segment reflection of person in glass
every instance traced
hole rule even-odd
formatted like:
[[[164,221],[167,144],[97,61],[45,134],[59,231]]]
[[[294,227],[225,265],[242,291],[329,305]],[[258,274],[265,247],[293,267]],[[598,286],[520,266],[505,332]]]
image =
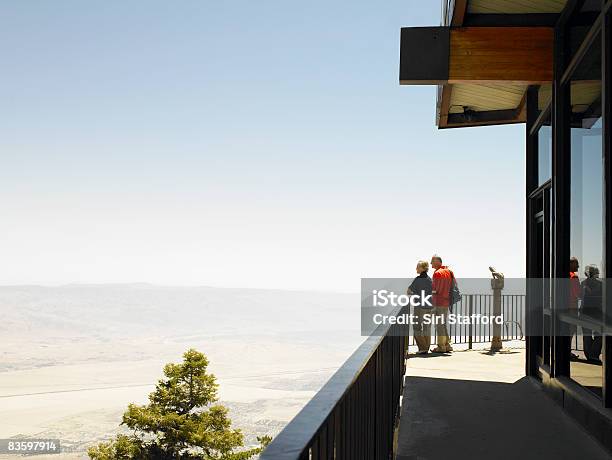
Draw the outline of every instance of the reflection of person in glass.
[[[579,260],[575,257],[570,257],[570,271],[569,275],[570,281],[570,297],[568,306],[570,310],[578,310],[578,300],[580,297],[581,291],[579,278],[576,272],[578,271],[579,267]]]
[[[581,284],[582,297],[581,313],[596,321],[601,321],[602,309],[602,283],[599,277],[599,268],[595,265],[587,265],[585,268],[585,274],[586,278]],[[585,356],[588,360],[599,361],[599,357],[602,349],[602,338],[600,333],[583,327],[583,340]]]
[[[571,257],[569,264],[569,297],[568,308],[570,312],[577,315],[579,300],[581,296],[581,290],[580,281],[577,272],[579,268],[579,260],[575,257]],[[574,336],[576,336],[576,344],[578,343],[577,326],[574,324],[568,324],[570,340],[573,340]],[[578,359],[577,355],[570,352],[571,359]]]

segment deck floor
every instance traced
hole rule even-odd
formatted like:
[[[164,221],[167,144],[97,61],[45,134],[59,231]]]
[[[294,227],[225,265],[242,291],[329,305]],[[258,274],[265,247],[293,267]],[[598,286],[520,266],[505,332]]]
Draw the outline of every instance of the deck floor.
[[[485,350],[456,352],[451,355],[428,355],[424,357],[410,357],[408,363],[397,444],[397,460],[478,459],[587,459],[591,460],[611,458],[601,446],[580,426],[564,413],[556,403],[546,396],[541,388],[524,375],[524,349],[510,349],[497,354],[489,354]]]

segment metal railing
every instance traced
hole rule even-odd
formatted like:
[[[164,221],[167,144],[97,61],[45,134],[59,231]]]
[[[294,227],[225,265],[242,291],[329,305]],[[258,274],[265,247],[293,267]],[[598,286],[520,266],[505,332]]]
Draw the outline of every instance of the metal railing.
[[[260,460],[302,460],[306,459],[369,460],[387,460],[392,457],[394,432],[398,418],[405,371],[405,358],[408,345],[407,337],[394,335],[394,326],[381,326],[377,333],[366,339],[363,343],[289,424],[285,427],[260,456]],[[406,307],[402,307],[399,312],[403,312]]]
[[[502,328],[502,341],[524,339],[525,309],[525,295],[509,295],[502,295],[502,313],[504,320]],[[493,336],[493,324],[480,324],[476,325],[460,324],[452,324],[447,328],[453,344],[468,344],[468,348],[472,349],[472,344],[490,342]],[[493,316],[493,294],[464,294],[459,302],[453,306],[452,312],[457,315],[464,316],[470,316],[478,314],[484,316]],[[432,344],[436,341],[435,328],[432,328]],[[416,345],[414,337],[410,337],[410,345]]]
[[[398,326],[382,325],[362,344],[300,412],[275,438],[260,456],[260,460],[317,460],[324,459],[347,460],[389,460],[393,454],[393,439],[398,418],[405,371],[405,359],[411,338],[399,335],[398,331],[406,331]],[[525,305],[525,295],[502,295],[502,310],[505,320],[503,340],[522,339]],[[453,313],[464,315],[478,314],[491,316],[493,312],[493,295],[463,295],[461,300],[453,308]],[[465,325],[451,325],[449,331],[455,343],[477,343],[492,340],[492,325],[473,327]],[[399,315],[408,312],[408,307],[401,307],[394,313]]]

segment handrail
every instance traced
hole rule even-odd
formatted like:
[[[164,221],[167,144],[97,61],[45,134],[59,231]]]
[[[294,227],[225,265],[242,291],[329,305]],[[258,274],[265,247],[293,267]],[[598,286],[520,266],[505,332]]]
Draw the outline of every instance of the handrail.
[[[260,460],[315,460],[324,459],[347,460],[388,460],[393,452],[393,436],[397,421],[405,371],[405,358],[409,343],[406,328],[382,323],[353,353],[306,405],[274,439],[261,455]],[[481,295],[463,294],[461,303],[455,307],[462,312],[469,300],[469,313],[489,312],[492,301],[492,295]],[[524,296],[511,294],[504,297],[517,299],[505,306],[512,308],[510,322],[516,322],[522,338],[523,333],[519,320],[523,316]],[[469,330],[469,342],[479,341],[484,338],[483,332]],[[395,308],[391,315],[400,315],[406,312],[408,307],[404,306]],[[451,327],[448,333],[462,332]],[[506,330],[508,336],[514,336]]]
[[[330,415],[337,402],[345,396],[349,388],[353,385],[366,363],[378,347],[383,337],[370,336],[362,344],[287,426],[282,431],[274,440],[260,457],[261,460],[271,459],[278,460],[298,460],[303,450],[311,441]]]
[[[388,458],[392,444],[393,422],[389,427],[388,418],[397,416],[397,410],[387,410],[393,406],[398,410],[404,371],[407,342],[404,337],[393,336],[388,333],[395,326],[381,325],[356,350],[321,389],[275,438],[260,456],[260,460],[292,460],[328,458],[352,459],[351,453],[372,452],[368,459]],[[375,438],[379,428],[386,430],[391,429],[389,442],[385,439],[360,440],[369,434]],[[401,314],[404,307],[398,307],[395,314]],[[365,433],[370,427],[374,432]]]
[[[502,294],[501,298],[502,304],[502,313],[504,317],[505,335],[501,336],[502,340],[524,340],[524,316],[526,312],[526,298],[524,294]],[[449,334],[454,344],[467,343],[470,350],[475,343],[490,342],[494,334],[492,322],[486,325],[472,325],[471,323],[467,326],[455,325],[449,325]],[[472,314],[489,315],[493,313],[493,294],[462,294],[461,301],[453,307],[453,312],[462,315],[472,316]],[[412,337],[409,345],[417,344]],[[435,338],[435,330],[431,331]]]

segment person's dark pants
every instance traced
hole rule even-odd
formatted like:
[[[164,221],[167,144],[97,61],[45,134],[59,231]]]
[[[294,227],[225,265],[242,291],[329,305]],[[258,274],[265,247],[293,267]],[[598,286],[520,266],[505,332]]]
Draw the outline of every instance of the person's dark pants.
[[[589,329],[583,328],[583,337],[584,351],[587,359],[592,360],[598,360],[602,350],[602,336],[597,332]]]

